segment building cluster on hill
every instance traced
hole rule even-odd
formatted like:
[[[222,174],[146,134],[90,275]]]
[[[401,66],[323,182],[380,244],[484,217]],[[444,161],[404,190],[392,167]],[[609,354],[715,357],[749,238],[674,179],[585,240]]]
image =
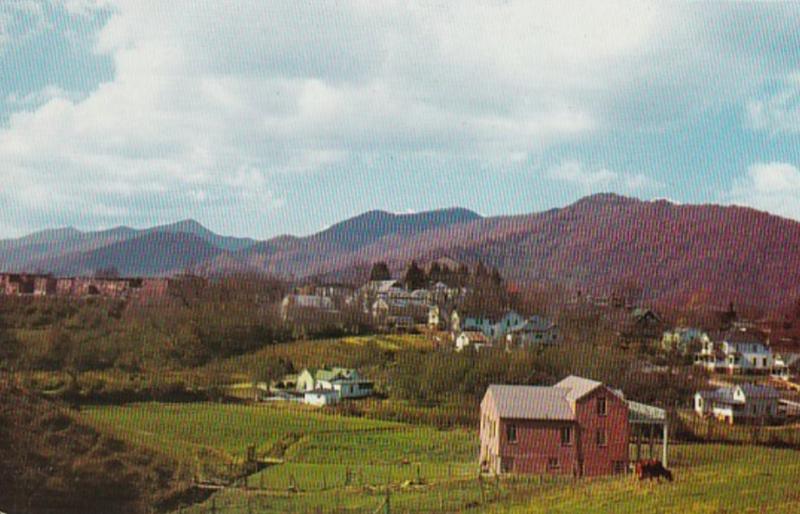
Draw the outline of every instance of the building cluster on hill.
[[[404,280],[398,280],[385,276],[375,276],[359,287],[348,287],[340,284],[330,285],[309,285],[296,288],[292,293],[285,296],[281,304],[281,315],[284,322],[304,323],[312,321],[334,323],[345,318],[347,314],[360,316],[378,331],[411,331],[423,329],[445,335],[459,351],[469,347],[476,348],[551,345],[560,341],[560,332],[555,323],[540,315],[524,316],[509,307],[507,286],[496,271],[490,273],[478,267],[470,280],[470,271],[449,271],[448,264],[435,261],[426,273],[412,262]],[[416,268],[422,277],[408,278]],[[483,302],[485,296],[491,298],[492,302]]]
[[[700,417],[711,418],[730,424],[773,424],[800,415],[800,406],[790,392],[784,395],[770,383],[791,390],[790,376],[800,363],[800,348],[795,345],[780,344],[772,346],[769,332],[762,330],[756,323],[730,320],[724,330],[708,331],[693,327],[680,327],[664,332],[661,342],[663,351],[690,358],[694,365],[718,376],[714,381],[718,386],[714,389],[700,390],[695,393],[693,403],[695,413]],[[733,384],[725,382],[731,375],[738,375]],[[751,382],[741,382],[743,376],[750,376]]]
[[[762,374],[785,380],[789,377],[791,367],[800,362],[800,347],[777,344],[774,348],[768,334],[751,324],[738,322],[732,324],[727,330],[707,331],[693,327],[678,327],[663,333],[661,344],[664,351],[692,357],[695,365],[713,373],[733,374]]]
[[[169,292],[174,279],[166,278],[121,278],[81,277],[57,277],[49,274],[0,273],[0,295],[15,296],[81,298],[90,297],[102,297],[118,299],[137,297],[155,298],[166,296]]]

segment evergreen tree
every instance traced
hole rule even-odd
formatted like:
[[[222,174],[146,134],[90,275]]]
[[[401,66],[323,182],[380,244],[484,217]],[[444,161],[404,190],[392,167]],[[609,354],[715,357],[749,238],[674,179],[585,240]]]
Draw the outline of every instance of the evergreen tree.
[[[443,275],[443,271],[439,263],[434,261],[430,266],[428,273],[428,280],[430,283],[434,283],[442,281]]]
[[[390,280],[392,279],[390,270],[386,262],[382,261],[373,264],[370,274],[370,281],[377,281]]]
[[[416,262],[412,260],[404,276],[404,282],[408,290],[413,290],[422,288],[425,286],[426,278],[424,270],[421,269]]]
[[[490,278],[493,284],[498,287],[502,286],[502,285],[504,281],[497,267],[493,267]]]

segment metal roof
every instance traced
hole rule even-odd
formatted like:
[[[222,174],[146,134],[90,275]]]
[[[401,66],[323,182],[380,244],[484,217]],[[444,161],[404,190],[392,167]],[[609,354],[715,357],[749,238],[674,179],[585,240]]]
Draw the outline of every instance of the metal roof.
[[[665,424],[667,421],[666,411],[663,409],[640,403],[631,401],[627,401],[628,409],[629,422],[643,424]]]
[[[533,386],[495,385],[490,385],[487,392],[493,400],[498,416],[502,418],[571,421],[576,418],[567,398],[568,390],[562,388]]]
[[[554,387],[568,389],[567,398],[570,402],[574,402],[581,398],[603,384],[600,382],[572,375],[571,375],[556,383]]]

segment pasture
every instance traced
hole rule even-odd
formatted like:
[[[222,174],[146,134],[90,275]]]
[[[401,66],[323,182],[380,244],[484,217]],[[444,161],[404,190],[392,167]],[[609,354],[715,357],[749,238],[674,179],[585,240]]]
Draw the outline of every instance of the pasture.
[[[429,427],[336,415],[296,405],[235,405],[205,404],[138,404],[122,407],[94,407],[82,410],[82,418],[129,441],[173,455],[189,464],[199,459],[224,461],[241,457],[249,444],[256,444],[260,455],[280,456],[285,463],[265,468],[237,486],[218,492],[202,503],[182,509],[187,514],[374,512],[390,494],[391,512],[489,512],[494,513],[583,512],[632,513],[639,512],[690,513],[763,512],[791,513],[800,511],[800,494],[795,487],[800,475],[800,455],[794,450],[735,445],[688,444],[671,446],[669,463],[677,478],[673,484],[639,483],[630,476],[578,480],[531,477],[479,480],[476,471],[477,434],[470,430],[439,430]]]

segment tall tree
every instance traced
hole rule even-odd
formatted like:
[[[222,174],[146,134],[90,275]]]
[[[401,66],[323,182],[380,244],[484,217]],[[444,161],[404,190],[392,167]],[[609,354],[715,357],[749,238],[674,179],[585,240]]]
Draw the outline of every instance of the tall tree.
[[[490,278],[494,285],[498,287],[502,286],[503,282],[504,282],[503,278],[500,273],[499,269],[496,267],[494,267],[491,272]]]
[[[430,283],[434,283],[442,281],[443,275],[442,267],[440,266],[438,262],[434,261],[430,266],[428,273],[428,280]]]
[[[481,260],[476,265],[474,276],[475,281],[480,281],[488,277],[489,273],[486,267]]]
[[[426,278],[424,270],[421,269],[416,262],[412,260],[404,275],[404,282],[408,290],[414,290],[419,289],[425,286]]]
[[[381,261],[373,264],[370,274],[370,281],[377,281],[390,280],[392,279],[390,270],[386,262]]]

